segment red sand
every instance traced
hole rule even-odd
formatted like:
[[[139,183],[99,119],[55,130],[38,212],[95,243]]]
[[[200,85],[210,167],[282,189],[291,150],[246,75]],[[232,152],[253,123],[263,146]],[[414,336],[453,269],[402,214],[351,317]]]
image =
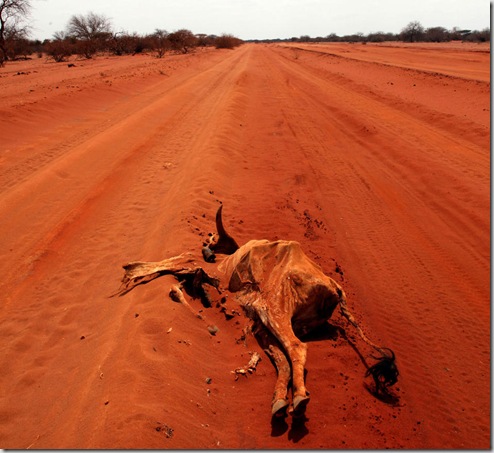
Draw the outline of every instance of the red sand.
[[[1,317],[0,448],[482,448],[490,448],[490,390],[489,47],[463,45],[401,46],[336,44],[323,46],[245,45],[233,51],[210,50],[159,59],[148,56],[104,58],[75,62],[75,67],[38,60],[10,63],[0,70],[0,263]],[[305,423],[271,426],[270,403],[276,372],[265,355],[256,373],[235,381],[231,370],[248,362],[248,351],[261,350],[253,338],[237,344],[244,322],[240,317],[227,321],[217,309],[204,309],[202,321],[167,296],[174,279],[165,276],[120,298],[107,298],[120,284],[123,263],[134,260],[158,260],[187,251],[199,251],[204,234],[212,230],[218,199],[224,203],[225,224],[240,244],[253,238],[296,240],[348,292],[349,305],[367,334],[375,341],[395,349],[401,374],[395,390],[401,405],[393,407],[375,399],[365,388],[364,367],[355,351],[343,337],[309,343],[307,385],[312,394]],[[352,339],[354,331],[335,316],[333,324],[342,325]],[[219,326],[217,336],[209,335],[207,324]],[[370,352],[357,343],[364,356]],[[197,311],[201,302],[190,301]],[[337,262],[344,276],[335,272]]]

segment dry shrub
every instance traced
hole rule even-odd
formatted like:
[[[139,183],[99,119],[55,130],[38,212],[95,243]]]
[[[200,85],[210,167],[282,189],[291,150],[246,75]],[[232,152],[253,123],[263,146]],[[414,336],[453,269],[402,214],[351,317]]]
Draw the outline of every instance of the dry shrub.
[[[56,62],[63,62],[74,53],[74,46],[73,42],[69,39],[57,39],[45,43],[44,50],[48,56],[52,58]]]
[[[215,39],[215,47],[219,49],[221,48],[232,49],[242,44],[243,41],[236,37],[230,34],[223,34]]]

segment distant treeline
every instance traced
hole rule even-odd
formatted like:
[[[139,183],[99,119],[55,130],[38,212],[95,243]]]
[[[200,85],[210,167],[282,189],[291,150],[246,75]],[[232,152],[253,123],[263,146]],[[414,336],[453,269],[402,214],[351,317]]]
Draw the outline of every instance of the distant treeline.
[[[391,41],[414,42],[447,42],[456,40],[460,40],[466,42],[490,42],[490,29],[486,28],[480,31],[476,30],[463,30],[456,27],[451,30],[439,26],[437,27],[425,28],[417,21],[411,22],[398,33],[373,32],[366,35],[362,33],[340,36],[334,33],[332,33],[324,37],[311,37],[307,35],[285,39],[253,40],[248,42],[380,42]]]
[[[65,30],[56,32],[51,39],[39,40],[30,40],[28,27],[19,28],[15,21],[11,20],[10,28],[0,27],[0,67],[5,61],[26,58],[35,53],[40,57],[47,55],[57,62],[61,62],[74,55],[89,59],[99,53],[108,53],[116,55],[133,55],[145,52],[154,53],[159,59],[169,52],[185,54],[197,47],[213,46],[217,48],[224,48],[231,49],[241,44],[242,40],[230,34],[214,35],[196,34],[186,29],[181,29],[170,33],[162,29],[156,29],[153,33],[142,35],[122,31],[114,32],[111,22],[106,16],[91,12],[85,15],[75,15],[70,18]],[[0,0],[0,24],[6,20],[1,14],[6,12],[2,7],[6,0]],[[27,0],[18,0],[23,5],[26,9],[31,6]],[[11,16],[15,13],[19,14],[18,9],[11,11]]]
[[[213,46],[217,48],[227,48],[231,49],[241,44],[241,40],[231,35],[224,34],[220,36],[200,34],[194,34],[190,30],[183,29],[170,33],[160,29],[151,34],[141,35],[136,33],[128,34],[123,32],[115,33],[99,33],[87,38],[78,37],[60,32],[55,34],[53,39],[39,40],[30,40],[23,38],[14,40],[8,43],[7,50],[8,60],[27,58],[33,54],[37,54],[40,58],[45,54],[57,62],[63,62],[73,55],[89,59],[100,53],[107,53],[115,55],[132,55],[144,53],[153,53],[156,57],[161,58],[167,53],[188,53],[196,47]]]

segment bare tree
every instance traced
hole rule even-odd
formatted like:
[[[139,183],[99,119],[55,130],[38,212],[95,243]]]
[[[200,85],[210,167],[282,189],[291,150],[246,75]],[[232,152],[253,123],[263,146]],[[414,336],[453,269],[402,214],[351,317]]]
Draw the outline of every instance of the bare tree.
[[[106,34],[111,33],[111,22],[106,16],[97,14],[91,12],[86,15],[73,15],[69,21],[68,28],[68,34],[79,39],[86,39],[88,40],[96,38],[102,34]]]
[[[167,31],[160,29],[156,29],[154,34],[151,35],[150,40],[154,49],[156,52],[158,58],[161,58],[166,54],[164,53],[172,48],[172,44],[169,39],[169,35]]]
[[[403,41],[412,42],[420,41],[424,34],[424,28],[419,21],[411,21],[406,27],[401,30],[401,36]]]
[[[23,21],[28,17],[31,9],[31,4],[30,0],[0,0],[0,65],[1,67],[8,58],[8,51],[7,47],[10,39],[17,39],[26,38],[28,34],[28,28],[26,25],[22,25]]]
[[[87,58],[91,58],[95,53],[105,45],[112,35],[112,29],[110,20],[105,16],[91,12],[86,15],[73,15],[69,21],[67,28],[67,34],[75,38],[79,41],[80,52]]]

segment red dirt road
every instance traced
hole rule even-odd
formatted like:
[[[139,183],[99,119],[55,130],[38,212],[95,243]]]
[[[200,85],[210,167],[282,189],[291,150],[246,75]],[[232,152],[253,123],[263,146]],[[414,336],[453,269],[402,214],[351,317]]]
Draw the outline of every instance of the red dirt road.
[[[280,448],[490,448],[490,262],[489,47],[477,46],[386,47],[337,44],[309,47],[245,45],[233,51],[208,50],[185,56],[104,58],[77,62],[74,68],[38,60],[9,64],[0,70],[0,285],[2,303],[0,309],[0,448]],[[227,319],[215,308],[202,308],[199,301],[190,301],[203,320],[167,297],[174,279],[164,276],[120,298],[107,298],[119,287],[124,262],[160,260],[189,250],[199,253],[203,238],[214,229],[214,213],[222,201],[226,226],[240,244],[254,238],[297,240],[326,273],[342,283],[355,316],[371,339],[395,350],[401,377],[394,390],[400,405],[392,406],[375,399],[366,388],[365,367],[345,335],[309,343],[307,385],[312,394],[305,423],[287,419],[285,424],[270,424],[270,405],[276,372],[264,354],[256,373],[235,381],[231,370],[248,363],[250,351],[261,351],[253,337],[239,344],[244,318]],[[356,340],[354,331],[336,315],[330,322]],[[207,331],[208,323],[220,328],[214,337]],[[355,340],[364,357],[371,352]]]

